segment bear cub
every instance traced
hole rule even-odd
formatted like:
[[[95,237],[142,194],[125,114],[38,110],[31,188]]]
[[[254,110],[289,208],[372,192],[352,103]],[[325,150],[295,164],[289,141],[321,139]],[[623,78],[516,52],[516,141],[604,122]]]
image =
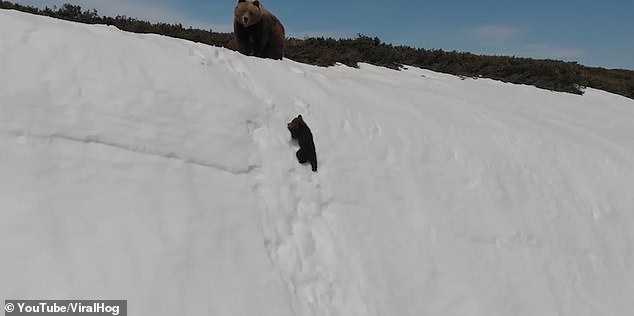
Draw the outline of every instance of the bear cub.
[[[245,55],[252,55],[258,57],[282,60],[285,48],[285,30],[281,23],[270,11],[266,10],[259,0],[239,0],[234,9],[234,34],[237,44],[239,52]]]
[[[299,115],[286,125],[291,134],[291,138],[297,140],[300,148],[296,153],[297,158],[301,164],[308,162],[310,162],[313,172],[317,172],[317,161],[315,147],[312,134],[309,128],[303,119],[301,115]]]

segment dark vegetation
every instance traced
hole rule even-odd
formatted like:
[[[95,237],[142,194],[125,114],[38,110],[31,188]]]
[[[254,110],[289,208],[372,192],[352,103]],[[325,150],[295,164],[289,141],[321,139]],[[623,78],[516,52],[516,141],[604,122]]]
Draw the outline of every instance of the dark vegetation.
[[[453,51],[449,52],[438,49],[413,48],[408,46],[395,46],[384,43],[377,37],[372,38],[360,34],[356,39],[311,38],[301,39],[291,38],[287,39],[286,57],[296,61],[321,66],[331,66],[337,62],[354,67],[360,62],[397,69],[409,65],[466,77],[484,77],[512,83],[533,85],[540,88],[578,94],[583,94],[583,87],[591,87],[622,95],[634,99],[634,71],[587,67],[576,63],[551,60],[541,60],[503,56],[485,56]],[[82,11],[80,6],[66,4],[61,7],[40,9],[35,7],[19,5],[6,1],[0,1],[0,8],[17,10],[67,20],[85,23],[113,25],[122,30],[139,33],[154,33],[237,50],[231,33],[221,33],[205,30],[184,27],[180,24],[152,23],[125,16],[107,17],[98,15],[96,10]]]

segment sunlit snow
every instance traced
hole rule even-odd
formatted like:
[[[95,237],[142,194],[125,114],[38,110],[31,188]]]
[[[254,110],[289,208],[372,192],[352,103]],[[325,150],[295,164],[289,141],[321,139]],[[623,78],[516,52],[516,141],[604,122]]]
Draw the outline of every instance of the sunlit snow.
[[[630,316],[634,308],[634,100],[587,88],[583,97],[483,79],[460,78],[411,67],[401,72],[363,64],[357,69],[341,66],[321,68],[288,60],[278,61],[247,57],[233,51],[160,36],[127,33],[108,26],[78,24],[0,9],[0,269],[0,299],[127,299],[130,315],[191,315],[488,316]],[[286,123],[301,113],[313,132],[319,163],[318,173],[297,162]]]

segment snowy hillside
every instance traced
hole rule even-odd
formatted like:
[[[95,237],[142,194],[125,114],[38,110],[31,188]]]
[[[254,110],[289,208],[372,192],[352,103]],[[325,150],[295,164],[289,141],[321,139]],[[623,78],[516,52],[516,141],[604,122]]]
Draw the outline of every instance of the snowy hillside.
[[[371,66],[319,68],[294,62],[250,58],[227,50],[159,36],[124,33],[112,27],[82,25],[0,9],[0,253],[0,299],[127,299],[131,315],[223,315],[544,316],[627,316],[634,310],[634,100],[590,89],[582,97],[482,79],[465,79],[413,68],[401,72]],[[319,166],[317,174],[297,163],[286,123],[301,113],[314,134]]]

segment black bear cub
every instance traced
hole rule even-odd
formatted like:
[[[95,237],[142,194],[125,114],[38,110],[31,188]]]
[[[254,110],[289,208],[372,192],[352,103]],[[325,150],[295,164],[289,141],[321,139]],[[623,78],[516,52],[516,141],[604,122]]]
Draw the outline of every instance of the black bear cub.
[[[309,128],[304,121],[301,115],[299,115],[286,125],[291,134],[292,139],[297,139],[300,149],[295,153],[300,163],[310,162],[313,172],[317,172],[317,161],[315,147],[312,134]]]

